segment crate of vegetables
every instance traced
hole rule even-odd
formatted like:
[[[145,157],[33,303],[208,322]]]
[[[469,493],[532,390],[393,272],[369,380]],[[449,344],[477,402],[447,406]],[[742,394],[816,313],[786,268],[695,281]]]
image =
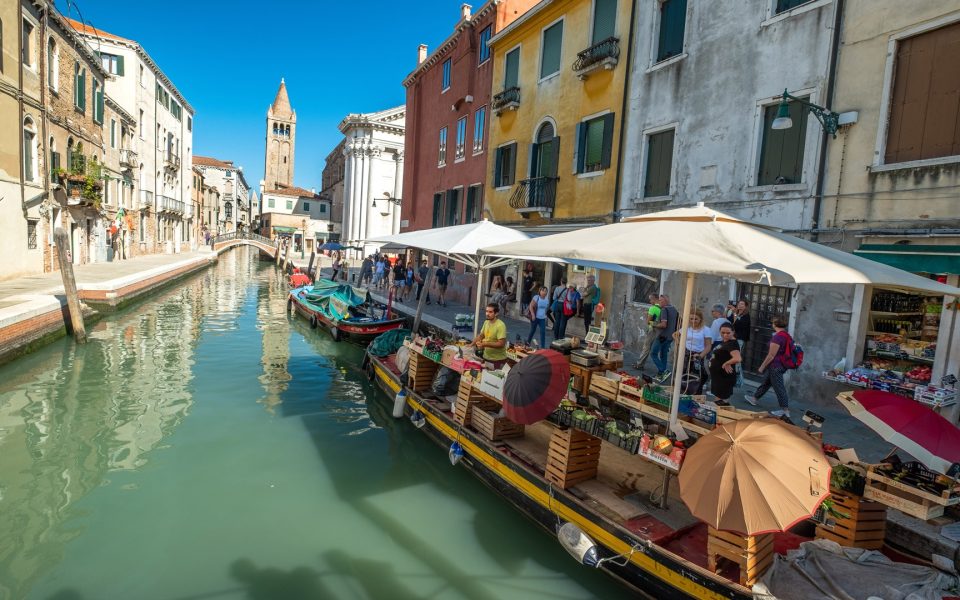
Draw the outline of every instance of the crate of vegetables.
[[[930,471],[917,462],[908,462],[895,465],[884,463],[877,465],[868,465],[863,499],[876,501],[926,521],[943,515],[945,507],[960,504],[960,488],[954,480]]]

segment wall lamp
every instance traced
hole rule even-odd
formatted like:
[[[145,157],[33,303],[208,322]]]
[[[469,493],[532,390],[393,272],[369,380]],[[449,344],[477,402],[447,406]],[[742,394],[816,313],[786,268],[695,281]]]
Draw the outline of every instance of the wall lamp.
[[[821,124],[825,132],[836,138],[838,129],[840,125],[840,115],[828,109],[789,94],[787,89],[785,89],[779,105],[777,115],[771,126],[772,129],[777,130],[789,129],[794,125],[789,114],[789,108],[788,101],[791,100],[799,103],[807,108],[818,120]]]

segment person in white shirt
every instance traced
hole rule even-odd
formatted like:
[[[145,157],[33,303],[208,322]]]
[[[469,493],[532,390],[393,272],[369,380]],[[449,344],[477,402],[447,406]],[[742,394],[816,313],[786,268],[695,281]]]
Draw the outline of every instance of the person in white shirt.
[[[711,310],[711,314],[713,318],[710,328],[710,338],[712,341],[712,345],[711,350],[722,342],[722,339],[720,329],[724,324],[732,324],[724,315],[725,311],[724,306],[720,304],[714,304]]]
[[[703,319],[703,312],[696,308],[690,316],[690,324],[687,328],[684,361],[684,375],[694,375],[697,382],[696,389],[684,393],[700,394],[707,377],[704,361],[709,354],[712,344],[710,329],[704,326]],[[680,331],[674,333],[674,338],[679,338]]]

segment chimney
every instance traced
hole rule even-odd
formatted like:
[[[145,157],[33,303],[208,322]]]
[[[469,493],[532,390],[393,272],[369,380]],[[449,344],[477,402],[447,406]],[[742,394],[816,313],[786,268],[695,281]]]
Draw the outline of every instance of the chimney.
[[[465,3],[461,5],[461,16],[462,20],[469,20],[471,16],[471,5]]]
[[[418,47],[418,64],[420,64],[426,60],[427,56],[427,44],[420,44]]]

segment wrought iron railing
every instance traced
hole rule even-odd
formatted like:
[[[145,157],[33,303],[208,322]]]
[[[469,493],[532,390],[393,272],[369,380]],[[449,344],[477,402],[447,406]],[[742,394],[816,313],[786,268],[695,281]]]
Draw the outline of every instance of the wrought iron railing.
[[[140,203],[142,207],[152,206],[154,202],[154,197],[153,192],[146,190],[140,190]]]
[[[516,210],[529,209],[547,209],[552,210],[555,206],[558,177],[537,177],[518,181],[509,201],[510,206]]]
[[[520,88],[515,86],[506,89],[497,94],[494,95],[491,103],[493,110],[501,110],[512,105],[519,105],[520,101]]]
[[[580,72],[607,59],[617,60],[620,54],[619,39],[615,37],[609,37],[578,53],[577,58],[573,66],[573,72]]]

